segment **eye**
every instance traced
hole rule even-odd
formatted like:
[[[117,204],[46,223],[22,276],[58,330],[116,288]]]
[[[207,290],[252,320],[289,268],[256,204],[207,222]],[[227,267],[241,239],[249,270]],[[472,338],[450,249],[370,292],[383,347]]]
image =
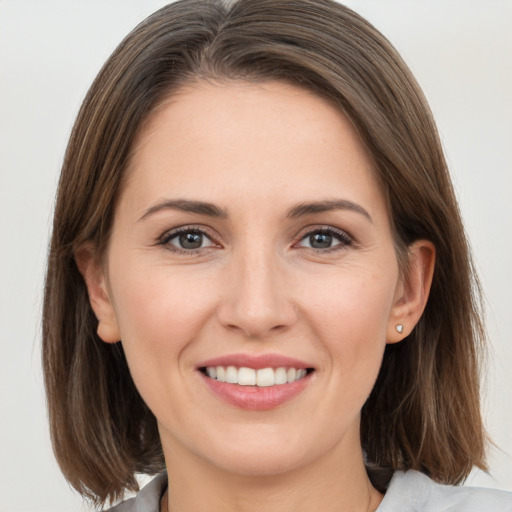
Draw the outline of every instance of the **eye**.
[[[168,249],[186,252],[192,252],[209,247],[216,246],[207,234],[200,230],[195,228],[183,228],[181,229],[167,234],[161,239],[160,244],[168,247]]]
[[[298,245],[300,246],[317,250],[326,250],[345,247],[352,244],[352,239],[345,233],[343,231],[332,228],[323,228],[310,231],[301,239]]]

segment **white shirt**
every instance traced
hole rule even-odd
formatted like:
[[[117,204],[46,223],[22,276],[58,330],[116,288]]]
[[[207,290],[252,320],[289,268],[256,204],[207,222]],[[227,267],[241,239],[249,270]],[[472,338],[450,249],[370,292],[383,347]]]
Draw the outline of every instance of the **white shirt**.
[[[473,487],[444,485],[438,484],[420,472],[410,470],[406,472],[398,471],[394,473],[383,499],[376,512],[512,512],[512,493],[491,489]],[[167,474],[160,474],[142,489],[135,498],[130,499],[112,508],[109,512],[159,512],[161,498],[167,486]]]

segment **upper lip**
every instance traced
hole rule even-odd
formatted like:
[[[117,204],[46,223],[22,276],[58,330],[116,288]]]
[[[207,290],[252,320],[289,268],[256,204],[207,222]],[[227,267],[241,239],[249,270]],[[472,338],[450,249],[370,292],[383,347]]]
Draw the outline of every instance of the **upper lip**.
[[[298,359],[278,354],[267,353],[263,354],[250,354],[236,353],[216,357],[207,360],[196,366],[200,368],[222,366],[233,366],[238,368],[245,367],[256,369],[285,367],[289,368],[302,369],[314,368],[312,365]]]

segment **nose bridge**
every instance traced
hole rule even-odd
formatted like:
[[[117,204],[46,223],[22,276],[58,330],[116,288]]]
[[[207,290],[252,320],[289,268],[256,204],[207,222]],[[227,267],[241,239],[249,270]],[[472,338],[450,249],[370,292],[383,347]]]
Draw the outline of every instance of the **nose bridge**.
[[[226,293],[221,307],[220,319],[225,326],[243,331],[246,336],[253,338],[263,337],[277,330],[281,330],[292,324],[295,319],[294,307],[286,285],[286,277],[282,261],[274,247],[268,242],[255,244],[247,244],[234,251],[231,263],[232,267],[228,277],[230,282],[226,284]]]

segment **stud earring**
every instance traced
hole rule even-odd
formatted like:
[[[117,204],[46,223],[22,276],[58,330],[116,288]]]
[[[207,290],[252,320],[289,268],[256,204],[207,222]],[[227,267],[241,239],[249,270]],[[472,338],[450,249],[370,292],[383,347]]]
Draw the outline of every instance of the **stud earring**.
[[[402,333],[403,331],[403,325],[401,324],[397,324],[395,327],[395,328],[398,333]]]

